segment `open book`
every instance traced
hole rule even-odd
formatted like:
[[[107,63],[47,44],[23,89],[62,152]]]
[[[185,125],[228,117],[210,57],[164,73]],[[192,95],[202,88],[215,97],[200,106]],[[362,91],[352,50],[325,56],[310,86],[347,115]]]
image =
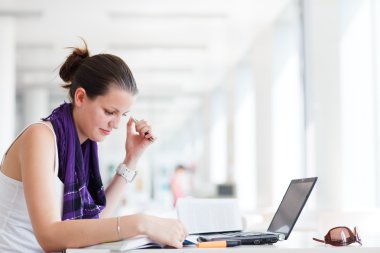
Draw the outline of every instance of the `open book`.
[[[158,248],[162,248],[165,246],[161,244],[156,242],[155,242],[144,236],[140,236],[136,237],[120,241],[105,243],[103,243],[95,245],[88,247],[85,248],[90,249],[106,249],[114,251],[126,251],[136,249]]]

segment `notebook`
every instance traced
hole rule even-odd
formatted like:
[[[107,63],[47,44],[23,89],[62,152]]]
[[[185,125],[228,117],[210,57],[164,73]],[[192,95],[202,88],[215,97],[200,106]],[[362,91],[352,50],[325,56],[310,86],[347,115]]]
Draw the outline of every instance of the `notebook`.
[[[311,193],[317,180],[317,176],[312,178],[292,179],[276,212],[266,232],[243,231],[241,222],[239,223],[240,216],[236,216],[236,207],[227,206],[213,210],[215,216],[225,224],[222,230],[213,226],[207,225],[209,229],[204,226],[194,226],[196,214],[199,208],[193,210],[191,220],[189,217],[189,207],[187,202],[192,200],[180,199],[177,203],[177,210],[178,218],[185,224],[190,234],[199,234],[198,241],[238,240],[244,245],[272,244],[280,240],[287,240]],[[226,217],[221,218],[221,213],[229,214],[228,220],[230,219],[234,221],[226,225]],[[207,208],[207,211],[203,211],[198,217],[206,215],[213,208]]]
[[[85,247],[85,249],[105,249],[113,251],[121,252],[137,249],[165,248],[163,247],[165,246],[161,244],[153,241],[148,238],[149,237],[143,236],[138,236],[132,238],[120,241],[111,242],[98,244],[93,246]]]

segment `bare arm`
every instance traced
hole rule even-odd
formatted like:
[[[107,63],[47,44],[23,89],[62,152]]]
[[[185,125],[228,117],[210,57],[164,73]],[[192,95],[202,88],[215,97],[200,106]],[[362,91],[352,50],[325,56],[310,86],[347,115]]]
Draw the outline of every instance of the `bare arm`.
[[[135,126],[133,118],[130,118],[126,126],[127,133],[127,137],[125,146],[126,152],[125,158],[123,163],[130,169],[135,169],[138,161],[141,155],[147,147],[151,145],[152,142],[148,139],[154,140],[156,139],[151,132],[151,128],[146,121],[142,120],[137,122]],[[107,204],[106,208],[102,212],[100,217],[104,218],[110,217],[120,202],[124,194],[126,189],[127,183],[121,176],[115,175],[106,190],[106,194]]]
[[[127,183],[125,179],[120,176],[116,174],[115,174],[110,184],[106,189],[106,194],[107,204],[105,209],[101,212],[100,216],[101,218],[105,218],[110,217],[120,202],[124,194],[128,183]],[[137,161],[132,158],[129,158],[129,157],[124,160],[124,164],[130,169],[136,169],[136,165]]]
[[[115,220],[110,219],[98,220],[87,220],[61,221],[60,214],[59,205],[55,190],[54,181],[55,183],[54,164],[55,148],[53,135],[49,129],[41,125],[36,126],[31,126],[22,137],[22,143],[19,154],[25,197],[30,217],[35,235],[41,246],[44,250],[49,251],[61,250],[67,247],[71,247],[84,246],[101,242],[107,241],[118,240]],[[139,233],[137,229],[132,227],[130,234],[126,234],[126,237],[135,235]],[[102,226],[102,229],[97,229]]]
[[[124,194],[126,189],[127,183],[121,176],[115,175],[114,176],[110,184],[106,189],[106,194],[107,204],[106,206],[100,214],[100,218],[105,218],[110,217],[120,202]]]
[[[121,217],[120,222],[121,231],[120,236],[117,231],[117,218],[76,220],[61,221],[58,201],[56,197],[54,183],[55,175],[53,170],[54,164],[54,153],[55,148],[53,135],[47,127],[41,125],[37,126],[31,126],[22,136],[22,145],[20,145],[19,157],[25,196],[29,214],[35,235],[42,248],[46,251],[57,251],[74,247],[82,247],[104,242],[112,241],[135,236],[140,234],[144,234],[157,241],[176,247],[181,247],[183,246],[177,241],[187,233],[179,221],[169,219],[165,219],[139,214]]]

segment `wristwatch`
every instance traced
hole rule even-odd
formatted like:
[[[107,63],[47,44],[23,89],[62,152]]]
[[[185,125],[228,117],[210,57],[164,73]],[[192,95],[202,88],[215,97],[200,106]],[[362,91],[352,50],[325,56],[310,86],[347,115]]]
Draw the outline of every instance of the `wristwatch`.
[[[122,177],[129,183],[133,181],[137,174],[137,171],[135,170],[129,169],[124,163],[120,163],[122,164],[119,164],[116,171],[117,175],[120,175]]]

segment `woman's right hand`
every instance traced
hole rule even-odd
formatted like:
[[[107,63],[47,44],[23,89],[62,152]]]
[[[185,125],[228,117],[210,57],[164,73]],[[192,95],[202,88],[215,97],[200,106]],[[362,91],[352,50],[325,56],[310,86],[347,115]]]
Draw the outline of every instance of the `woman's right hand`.
[[[182,248],[183,246],[182,244],[188,235],[187,231],[182,222],[176,219],[163,218],[147,215],[143,215],[142,224],[142,232],[154,241],[170,246],[177,248]]]
[[[151,145],[156,139],[152,132],[152,129],[148,122],[144,120],[136,121],[131,116],[127,124],[127,136],[125,144],[126,155],[125,156],[124,163],[130,168],[134,169],[140,157],[147,147]]]

